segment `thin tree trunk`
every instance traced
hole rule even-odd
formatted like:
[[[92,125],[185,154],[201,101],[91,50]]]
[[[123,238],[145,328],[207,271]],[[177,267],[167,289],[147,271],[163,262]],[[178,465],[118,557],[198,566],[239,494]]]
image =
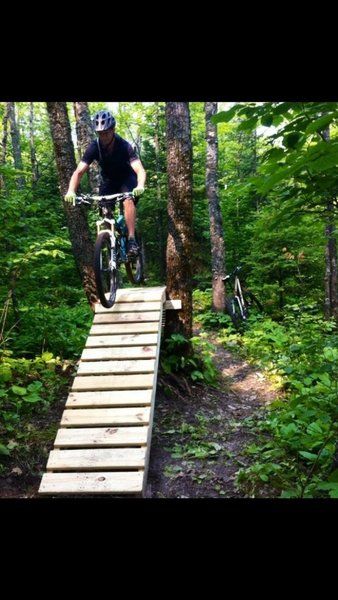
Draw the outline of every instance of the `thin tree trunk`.
[[[67,219],[71,243],[76,263],[82,279],[84,289],[88,299],[92,307],[97,300],[96,289],[93,267],[93,243],[91,239],[90,231],[84,214],[78,207],[74,207],[68,203],[63,203]],[[66,103],[64,102],[47,102],[47,108],[50,124],[51,133],[53,141],[61,195],[64,196],[67,191],[70,178],[76,166],[71,132]]]
[[[212,301],[212,309],[218,312],[223,312],[225,308],[225,287],[222,279],[225,275],[224,248],[222,217],[220,206],[218,188],[218,149],[217,126],[211,122],[211,117],[217,113],[217,102],[205,102],[206,135],[207,146],[206,165],[206,192],[208,200],[210,223],[211,251],[212,281],[213,296]]]
[[[325,227],[325,234],[327,242],[325,253],[325,275],[324,279],[325,291],[325,304],[324,308],[325,316],[327,319],[333,316],[338,317],[337,304],[337,255],[336,232],[336,228],[333,203],[332,201],[328,201],[327,206],[327,212],[328,214]]]
[[[6,161],[7,146],[8,138],[8,130],[9,110],[8,103],[4,103],[4,107],[3,128],[3,135],[1,151],[0,160],[0,166],[4,166]],[[4,175],[0,172],[0,189],[5,189],[5,180]]]
[[[155,121],[155,134],[154,139],[155,147],[156,181],[157,209],[157,232],[159,252],[159,267],[161,280],[163,280],[165,276],[165,258],[164,247],[163,224],[163,217],[161,188],[160,173],[160,111],[158,103],[155,103],[156,108]]]
[[[30,156],[31,160],[32,180],[32,185],[33,193],[36,186],[38,179],[38,167],[35,150],[34,137],[34,103],[30,101],[29,125],[29,134]]]
[[[15,114],[15,102],[8,102],[8,109],[11,132],[12,147],[15,169],[19,171],[23,171],[23,166],[22,159],[20,143],[20,136],[19,129],[17,125]],[[16,183],[17,189],[23,189],[25,185],[25,181],[23,176],[21,173],[16,179]]]
[[[170,299],[180,298],[182,302],[182,309],[178,311],[167,311],[166,334],[180,333],[189,339],[192,335],[192,271],[191,267],[192,251],[192,152],[189,104],[185,102],[166,102],[166,109],[167,169],[168,173],[168,229],[167,252],[167,292]],[[187,346],[187,354],[192,349]]]
[[[324,278],[325,294],[324,312],[327,319],[333,316],[338,317],[337,302],[337,255],[336,232],[336,227],[333,198],[330,198],[327,202],[327,216],[325,228],[325,234],[327,242],[325,254],[325,274]],[[323,137],[326,142],[329,142],[330,138],[330,130],[328,126],[323,132]]]
[[[74,102],[74,113],[76,121],[76,130],[79,149],[79,161],[87,147],[95,138],[95,134],[92,123],[87,102]],[[100,177],[99,167],[96,161],[89,166],[89,179],[91,192],[95,194],[99,193]]]

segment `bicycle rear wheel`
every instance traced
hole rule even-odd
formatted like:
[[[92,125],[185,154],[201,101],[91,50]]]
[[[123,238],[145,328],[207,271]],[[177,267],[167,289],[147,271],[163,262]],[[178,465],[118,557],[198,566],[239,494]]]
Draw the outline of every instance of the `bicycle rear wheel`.
[[[125,265],[128,278],[130,282],[135,284],[139,284],[143,281],[144,277],[144,271],[142,250],[140,240],[136,231],[135,234],[135,239],[140,248],[139,252],[137,256],[129,257]]]
[[[251,292],[249,291],[245,291],[244,294],[244,300],[247,306],[251,309],[252,307],[257,308],[260,312],[264,311],[263,306],[256,296]]]
[[[102,305],[106,308],[112,307],[116,299],[117,285],[117,269],[116,252],[114,248],[113,253],[113,261],[112,258],[111,238],[109,232],[103,230],[98,236],[95,244],[94,255],[94,269],[97,291]]]

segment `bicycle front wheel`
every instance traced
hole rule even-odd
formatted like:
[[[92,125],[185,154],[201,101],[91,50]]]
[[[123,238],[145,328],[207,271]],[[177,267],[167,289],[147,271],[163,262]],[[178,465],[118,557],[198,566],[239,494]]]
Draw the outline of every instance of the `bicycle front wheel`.
[[[117,269],[116,250],[111,245],[111,237],[108,231],[102,231],[98,236],[95,244],[94,255],[94,269],[97,291],[99,297],[102,305],[106,308],[112,307],[116,299],[117,285]]]
[[[136,231],[135,234],[135,239],[140,248],[137,256],[128,257],[128,259],[125,265],[128,278],[130,282],[135,284],[139,284],[143,281],[144,275],[143,257],[142,252],[140,240]]]
[[[238,298],[234,296],[228,296],[225,301],[225,307],[226,311],[229,315],[236,329],[239,329],[241,322],[246,319],[247,315],[244,311],[242,315],[242,313],[239,304]]]

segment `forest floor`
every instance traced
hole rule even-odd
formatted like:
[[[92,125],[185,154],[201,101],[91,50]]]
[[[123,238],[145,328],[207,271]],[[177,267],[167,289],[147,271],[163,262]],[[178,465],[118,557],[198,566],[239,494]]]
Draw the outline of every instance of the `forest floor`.
[[[254,440],[254,435],[246,425],[244,420],[257,414],[259,410],[276,398],[277,394],[262,373],[224,348],[217,340],[217,333],[213,332],[207,337],[216,347],[214,362],[219,372],[219,385],[215,387],[204,384],[191,385],[181,378],[174,379],[170,376],[160,375],[158,381],[150,459],[146,494],[146,498],[244,498],[245,494],[237,489],[235,483],[236,472],[242,467],[248,466],[253,459],[243,451],[245,446]],[[26,452],[14,453],[4,459],[5,469],[0,478],[0,498],[37,498],[39,486],[64,408],[65,399],[64,392],[47,412],[32,417],[27,427],[30,433]]]

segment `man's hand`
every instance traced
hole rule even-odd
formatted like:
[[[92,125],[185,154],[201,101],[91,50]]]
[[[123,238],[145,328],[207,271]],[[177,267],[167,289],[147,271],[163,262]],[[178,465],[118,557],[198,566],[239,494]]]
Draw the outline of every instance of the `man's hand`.
[[[144,191],[144,187],[141,187],[139,186],[137,187],[132,190],[134,195],[136,196],[134,197],[137,197],[141,195]]]
[[[74,207],[75,203],[75,200],[76,196],[75,192],[68,192],[64,197],[65,202],[72,203]]]

